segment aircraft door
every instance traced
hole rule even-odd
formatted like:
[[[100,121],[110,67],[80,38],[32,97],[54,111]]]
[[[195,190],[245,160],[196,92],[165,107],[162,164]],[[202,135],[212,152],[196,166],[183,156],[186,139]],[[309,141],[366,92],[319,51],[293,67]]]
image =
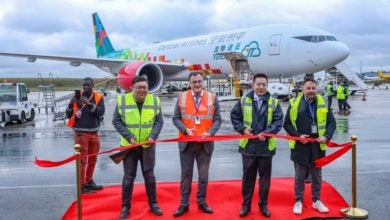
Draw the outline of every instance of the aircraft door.
[[[272,35],[270,39],[269,48],[269,55],[280,55],[280,46],[282,35],[283,34],[275,34],[277,35]]]

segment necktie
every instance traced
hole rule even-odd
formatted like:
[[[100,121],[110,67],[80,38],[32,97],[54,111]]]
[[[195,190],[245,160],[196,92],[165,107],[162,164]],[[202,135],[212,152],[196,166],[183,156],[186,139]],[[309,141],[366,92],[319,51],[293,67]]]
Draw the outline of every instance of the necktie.
[[[199,95],[195,95],[195,105],[198,106],[199,106],[200,98],[200,96]]]
[[[255,99],[254,103],[256,111],[259,112],[260,111],[259,100],[257,99]]]

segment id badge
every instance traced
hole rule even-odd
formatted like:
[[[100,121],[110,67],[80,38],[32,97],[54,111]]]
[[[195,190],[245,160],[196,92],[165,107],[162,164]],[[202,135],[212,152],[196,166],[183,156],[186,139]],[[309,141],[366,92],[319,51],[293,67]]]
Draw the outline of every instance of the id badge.
[[[200,125],[200,117],[199,116],[195,116],[194,121],[196,125]]]
[[[317,128],[316,124],[312,124],[311,126],[311,130],[312,134],[315,134],[319,132],[317,132]]]
[[[76,113],[75,113],[77,118],[81,118],[82,111],[81,110],[77,110]]]

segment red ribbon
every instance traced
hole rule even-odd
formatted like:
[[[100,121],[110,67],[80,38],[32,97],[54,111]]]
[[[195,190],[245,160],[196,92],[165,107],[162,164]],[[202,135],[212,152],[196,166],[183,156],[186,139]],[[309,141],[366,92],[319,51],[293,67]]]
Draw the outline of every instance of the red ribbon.
[[[143,143],[144,144],[152,144],[160,142],[198,142],[221,141],[245,139],[250,139],[257,138],[257,135],[243,135],[235,134],[233,135],[224,135],[208,136],[204,138],[197,136],[188,136],[181,138],[176,138],[166,139],[151,141]],[[142,144],[134,144],[127,146],[122,146],[114,148],[108,150],[93,154],[81,156],[74,155],[70,157],[60,161],[56,161],[40,160],[36,157],[34,163],[39,166],[48,168],[51,167],[57,167],[65,164],[80,158],[84,158],[97,155],[110,153],[114,152],[133,148],[141,146]],[[316,167],[322,167],[326,165],[335,160],[348,151],[352,148],[352,143],[350,142],[342,144],[338,144],[330,141],[325,144],[329,147],[341,147],[343,148],[325,157],[319,159],[315,161]],[[316,142],[316,138],[303,138],[286,135],[281,135],[265,133],[262,133],[263,136],[270,137],[274,137],[280,139],[286,139],[290,140],[303,141]]]

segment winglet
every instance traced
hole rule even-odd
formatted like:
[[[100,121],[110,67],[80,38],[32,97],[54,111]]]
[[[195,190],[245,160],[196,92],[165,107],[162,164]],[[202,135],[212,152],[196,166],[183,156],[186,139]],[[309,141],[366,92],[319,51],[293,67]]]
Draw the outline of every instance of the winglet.
[[[103,25],[97,13],[94,13],[92,16],[93,20],[95,37],[95,45],[96,49],[97,57],[101,57],[106,55],[115,51],[112,45]]]

